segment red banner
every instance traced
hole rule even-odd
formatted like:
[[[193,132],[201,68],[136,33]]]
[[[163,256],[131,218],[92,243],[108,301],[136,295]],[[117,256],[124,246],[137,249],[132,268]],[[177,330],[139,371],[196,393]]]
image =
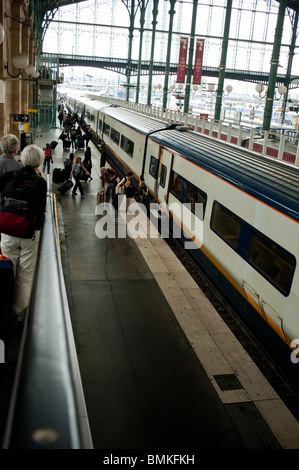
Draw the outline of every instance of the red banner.
[[[197,39],[196,42],[195,60],[194,64],[193,81],[193,85],[199,85],[201,84],[202,70],[203,57],[204,43],[204,39]]]
[[[177,79],[177,83],[185,83],[186,65],[187,54],[188,42],[188,38],[184,37],[180,37],[180,47],[178,64]]]

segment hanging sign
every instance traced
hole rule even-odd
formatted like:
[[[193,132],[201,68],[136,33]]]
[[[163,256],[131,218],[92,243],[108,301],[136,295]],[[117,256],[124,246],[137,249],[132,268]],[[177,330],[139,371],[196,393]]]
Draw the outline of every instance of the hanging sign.
[[[202,70],[203,57],[204,43],[204,39],[197,39],[196,42],[195,60],[194,64],[193,79],[193,85],[199,85],[201,84]]]
[[[188,43],[188,38],[186,37],[181,37],[180,40],[180,47],[178,64],[177,79],[177,83],[184,83],[185,81],[186,67],[187,51]]]

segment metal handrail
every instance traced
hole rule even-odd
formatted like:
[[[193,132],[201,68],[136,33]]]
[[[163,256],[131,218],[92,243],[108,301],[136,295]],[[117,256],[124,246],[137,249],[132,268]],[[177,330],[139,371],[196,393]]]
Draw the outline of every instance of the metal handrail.
[[[62,268],[55,224],[55,211],[52,192],[48,192],[45,220],[42,230],[38,257],[29,308],[26,318],[20,346],[18,361],[3,444],[3,449],[89,449],[93,448],[77,358]]]

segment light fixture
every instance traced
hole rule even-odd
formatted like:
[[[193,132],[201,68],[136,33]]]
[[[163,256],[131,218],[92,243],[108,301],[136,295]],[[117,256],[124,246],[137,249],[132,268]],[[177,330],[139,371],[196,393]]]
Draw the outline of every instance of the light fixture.
[[[0,23],[0,43],[1,45],[4,40],[5,34],[5,33],[3,25]]]
[[[2,80],[0,80],[0,103],[5,103],[5,88],[4,81]]]
[[[225,92],[223,96],[227,96],[232,92],[233,88],[231,85],[228,85],[226,88],[226,95]],[[209,83],[208,86],[208,91],[212,93],[213,93],[215,88],[215,84],[211,83]],[[215,93],[216,95],[216,90]]]
[[[27,56],[23,53],[20,53],[15,55],[12,59],[12,64],[13,62],[14,67],[18,69],[18,74],[14,75],[9,72],[8,63],[6,64],[5,68],[9,77],[14,78],[22,77],[23,69],[28,74],[26,75],[36,78],[39,76],[39,72],[37,72],[34,66],[35,65],[29,64],[29,60]]]
[[[263,100],[267,95],[267,89],[262,97],[262,93],[263,93],[265,88],[263,84],[262,83],[258,83],[255,88],[256,90],[259,95],[259,99]],[[277,97],[275,93],[275,95],[274,99],[279,101],[287,92],[287,87],[283,85],[282,85],[278,87],[277,90],[280,96]]]

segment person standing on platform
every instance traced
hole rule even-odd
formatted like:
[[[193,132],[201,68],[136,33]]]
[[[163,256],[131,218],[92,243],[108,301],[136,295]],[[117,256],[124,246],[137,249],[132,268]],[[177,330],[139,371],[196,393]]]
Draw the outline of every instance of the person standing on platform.
[[[60,127],[62,127],[63,121],[63,116],[64,118],[63,112],[63,108],[61,107],[59,111],[58,118],[60,123]]]
[[[84,159],[82,163],[83,165],[90,174],[91,174],[92,167],[91,152],[91,148],[88,146],[86,149],[84,156]],[[90,179],[92,180],[92,178],[90,175]]]
[[[0,147],[3,153],[0,157],[0,178],[6,171],[11,171],[18,170],[23,167],[23,164],[19,161],[14,158],[18,155],[19,151],[20,144],[19,140],[14,134],[9,134],[1,138]]]
[[[117,184],[117,174],[115,170],[111,168],[101,168],[101,192],[104,193],[105,187],[106,184],[106,197],[108,198],[108,202],[112,202],[111,200],[115,194],[115,188]]]
[[[85,129],[85,134],[84,139],[86,143],[86,147],[87,149],[90,139],[91,141],[92,135],[92,131],[90,125],[88,125],[86,131]]]
[[[35,209],[35,217],[34,234],[32,238],[22,238],[1,233],[1,246],[2,254],[11,259],[14,268],[15,282],[14,307],[20,325],[23,321],[30,299],[32,285],[35,269],[39,245],[40,231],[43,223],[46,205],[47,189],[47,183],[44,178],[38,175],[37,171],[43,160],[43,150],[33,144],[25,147],[21,155],[21,160],[23,165],[18,172],[18,176],[26,181],[30,180],[36,186],[38,195],[37,200],[37,205]],[[4,174],[0,179],[0,191],[3,191],[12,178],[15,172],[11,171]]]
[[[107,155],[105,149],[105,144],[103,143],[102,142],[99,149],[101,154],[100,163],[100,168],[104,168],[107,160]]]
[[[44,153],[43,169],[42,170],[44,174],[45,170],[45,169],[47,165],[47,173],[50,174],[50,162],[53,163],[52,154],[49,144],[50,143],[47,143],[45,148],[43,149]]]
[[[84,198],[84,193],[80,180],[81,176],[81,172],[83,171],[87,174],[90,175],[90,174],[82,165],[82,158],[78,156],[72,166],[71,175],[70,173],[70,178],[71,180],[73,176],[75,180],[75,184],[73,188],[72,195],[72,196],[76,196],[77,195],[76,191],[78,187],[82,198],[83,196]]]

